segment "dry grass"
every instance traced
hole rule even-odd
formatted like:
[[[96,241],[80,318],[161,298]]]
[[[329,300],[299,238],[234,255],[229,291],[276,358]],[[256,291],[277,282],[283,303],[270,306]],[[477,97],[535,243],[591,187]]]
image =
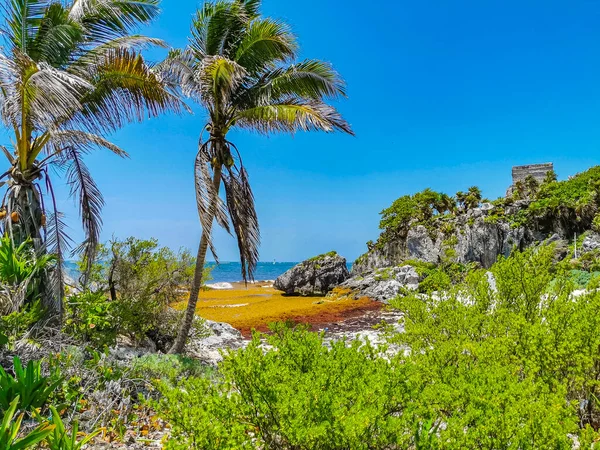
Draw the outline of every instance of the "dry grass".
[[[356,300],[346,297],[337,298],[301,297],[284,296],[281,292],[269,287],[263,287],[251,285],[246,288],[238,285],[234,290],[210,290],[201,292],[200,297],[196,311],[199,316],[213,321],[226,322],[238,329],[246,336],[250,335],[252,329],[265,331],[269,323],[280,321],[290,320],[301,323],[309,323],[315,328],[362,314],[366,311],[380,308],[381,304],[366,298]],[[173,306],[180,309],[185,307],[185,302],[180,302]]]

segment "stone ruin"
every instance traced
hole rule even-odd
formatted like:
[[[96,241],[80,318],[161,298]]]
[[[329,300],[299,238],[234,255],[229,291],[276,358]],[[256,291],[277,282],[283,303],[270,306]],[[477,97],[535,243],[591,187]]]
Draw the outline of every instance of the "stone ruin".
[[[512,184],[507,191],[506,197],[512,196],[515,187],[518,182],[524,182],[529,175],[530,175],[540,183],[542,183],[546,177],[547,173],[554,170],[553,163],[544,163],[540,164],[535,164],[519,166],[514,166],[512,169]]]

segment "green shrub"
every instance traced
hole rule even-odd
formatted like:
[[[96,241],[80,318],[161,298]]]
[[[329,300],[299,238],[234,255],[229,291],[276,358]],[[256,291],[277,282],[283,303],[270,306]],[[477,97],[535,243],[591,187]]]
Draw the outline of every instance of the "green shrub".
[[[118,313],[117,304],[109,300],[103,292],[91,292],[87,291],[68,298],[66,304],[64,328],[65,332],[80,339],[93,346],[101,348],[105,346],[111,346],[115,344],[117,335],[119,330],[118,323]]]
[[[164,319],[172,316],[169,312],[169,305],[174,302],[180,300],[182,288],[190,286],[194,271],[194,260],[189,252],[183,251],[176,253],[167,248],[159,247],[156,240],[143,240],[129,238],[123,241],[114,240],[99,248],[99,261],[93,265],[90,283],[86,292],[77,298],[90,306],[83,312],[74,311],[72,317],[77,326],[69,329],[72,335],[80,334],[87,341],[95,335],[106,335],[106,339],[92,340],[93,344],[98,345],[113,342],[117,335],[127,336],[134,341],[140,342],[150,335],[160,344],[162,336],[172,334],[174,330],[172,321]],[[85,327],[91,325],[102,330],[91,332]],[[205,269],[204,280],[210,277],[210,269]],[[85,268],[87,262],[83,260],[79,263],[81,268]]]
[[[333,343],[330,348],[325,346],[321,335],[309,332],[303,328],[295,329],[282,325],[276,325],[271,336],[256,334],[247,348],[230,354],[219,367],[223,377],[213,383],[204,378],[191,378],[173,386],[164,382],[160,388],[165,396],[159,408],[163,417],[172,425],[172,437],[166,448],[181,449],[261,448],[296,449],[357,449],[386,448],[393,444],[400,445],[407,437],[401,433],[403,420],[399,407],[405,399],[407,389],[403,366],[396,367],[379,355],[373,347],[358,341]],[[274,349],[265,353],[261,344],[263,337]]]
[[[44,316],[44,310],[38,300],[25,306],[20,310],[0,317],[0,330],[5,336],[7,340],[6,344],[12,345],[17,340],[24,336],[28,330]]]
[[[568,433],[580,434],[587,443],[592,439],[587,425],[597,428],[600,422],[598,382],[600,362],[600,317],[595,313],[600,307],[600,292],[593,291],[578,297],[571,295],[576,286],[570,279],[571,273],[553,263],[553,248],[546,246],[502,258],[491,270],[495,278],[497,290],[491,290],[485,270],[471,271],[464,283],[444,292],[442,296],[426,297],[410,295],[394,300],[392,305],[403,312],[405,332],[393,335],[393,342],[411,350],[402,362],[413,368],[410,380],[417,394],[411,397],[404,410],[418,417],[429,417],[445,425],[438,430],[440,448],[572,448]]]
[[[8,235],[0,237],[0,283],[4,288],[0,294],[0,315],[8,314],[19,310],[23,304],[30,304],[41,298],[42,280],[45,270],[55,261],[55,257],[51,255],[37,255],[29,240],[17,246]]]

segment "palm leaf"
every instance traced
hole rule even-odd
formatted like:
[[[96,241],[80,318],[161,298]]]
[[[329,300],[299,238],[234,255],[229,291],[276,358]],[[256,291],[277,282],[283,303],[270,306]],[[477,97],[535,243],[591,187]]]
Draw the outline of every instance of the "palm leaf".
[[[206,105],[222,104],[226,104],[232,94],[240,85],[243,81],[246,74],[245,70],[235,62],[223,57],[217,56],[213,57],[208,57],[203,60],[202,66],[196,74],[195,79],[201,89],[202,99]]]
[[[72,20],[69,16],[69,12],[64,6],[59,3],[53,3],[48,6],[42,19],[37,33],[33,42],[28,49],[28,55],[35,61],[44,61],[54,67],[60,67],[69,63],[76,50],[83,40],[84,34],[84,28],[78,23]]]
[[[40,26],[43,15],[47,6],[47,2],[43,0],[6,0],[2,6],[7,22],[8,28],[4,30],[6,36],[11,44],[23,53],[27,53],[28,50],[35,37]]]
[[[294,97],[317,100],[322,100],[326,98],[335,98],[346,95],[344,82],[333,69],[331,65],[318,60],[307,60],[299,63],[269,71],[252,86],[241,89],[235,101],[243,108],[270,104]]]
[[[260,235],[259,226],[254,201],[254,197],[249,182],[247,173],[243,165],[238,172],[234,170],[229,170],[228,174],[222,178],[225,189],[228,210],[238,243],[238,247],[240,255],[241,273],[244,281],[253,280],[256,267],[259,257]]]
[[[226,207],[218,194],[218,185],[221,181],[219,176],[215,177],[215,173],[211,170],[212,162],[212,158],[209,151],[211,143],[210,141],[200,145],[195,164],[195,179],[197,206],[200,221],[203,229],[208,230],[212,230],[212,222],[216,219],[218,224],[222,227],[229,233],[231,233],[228,220]],[[212,235],[207,235],[208,244],[214,258],[218,263],[218,257],[212,241]]]
[[[190,46],[199,61],[208,56],[230,56],[230,52],[237,41],[239,41],[245,28],[246,24],[249,19],[245,14],[246,10],[240,2],[218,1],[214,2],[205,2],[203,6],[198,12],[192,23]]]
[[[71,196],[76,197],[84,231],[86,236],[85,241],[74,251],[83,254],[84,260],[88,263],[86,272],[83,277],[87,281],[91,267],[90,262],[94,261],[99,242],[102,223],[101,212],[104,202],[102,195],[98,187],[94,181],[87,167],[82,160],[79,150],[70,148],[65,150],[66,164],[67,171],[66,176],[70,189]]]
[[[296,41],[287,24],[283,22],[271,19],[257,19],[250,23],[235,53],[234,60],[251,74],[255,74],[260,71],[279,62],[283,62],[294,58],[298,47]]]
[[[141,121],[147,117],[155,117],[167,111],[181,111],[183,103],[177,96],[165,89],[164,84],[158,74],[145,64],[141,55],[134,51],[122,48],[108,51],[96,65],[84,67],[86,77],[94,87],[92,91],[81,99],[82,109],[73,119],[72,123],[78,123],[93,131],[102,132],[112,131],[120,128],[125,124],[132,121]]]
[[[235,118],[237,126],[258,131],[265,134],[270,134],[274,132],[286,132],[293,133],[299,131],[323,131],[327,132],[342,131],[354,135],[350,126],[333,107],[319,101],[291,99],[287,102],[250,108],[237,113]]]
[[[115,38],[129,35],[141,25],[148,24],[154,20],[159,14],[159,0],[75,0],[70,10],[70,18],[82,24],[86,29],[87,40],[93,42],[104,42]]]

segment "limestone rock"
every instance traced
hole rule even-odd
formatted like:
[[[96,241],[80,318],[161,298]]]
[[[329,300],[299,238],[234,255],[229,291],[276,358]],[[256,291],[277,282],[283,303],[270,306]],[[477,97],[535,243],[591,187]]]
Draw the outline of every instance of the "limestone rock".
[[[338,286],[343,289],[350,289],[355,298],[366,297],[383,302],[387,302],[397,296],[403,289],[416,290],[419,284],[419,276],[414,267],[407,265],[407,266],[378,269],[363,275],[357,275]]]
[[[288,295],[325,295],[335,287],[344,282],[349,276],[349,272],[347,268],[346,259],[333,252],[330,253],[318,256],[305,261],[297,265],[283,274],[275,280],[274,287]]]
[[[235,350],[244,347],[246,342],[240,332],[227,323],[223,323],[206,320],[206,325],[210,332],[210,335],[195,336],[192,334],[186,346],[186,353],[192,357],[200,360],[208,364],[215,365],[222,360],[221,350]]]
[[[592,251],[597,249],[600,248],[600,235],[594,232],[591,232],[586,235],[582,244],[582,249],[585,253],[586,252]]]

